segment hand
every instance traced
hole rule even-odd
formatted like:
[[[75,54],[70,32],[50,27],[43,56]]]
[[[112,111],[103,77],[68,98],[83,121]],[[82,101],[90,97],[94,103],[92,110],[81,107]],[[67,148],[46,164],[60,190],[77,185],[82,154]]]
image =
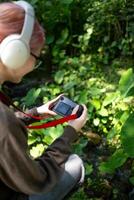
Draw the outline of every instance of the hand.
[[[62,95],[63,97],[63,94],[60,95],[54,99],[39,107],[37,109],[38,114],[42,115],[46,114],[44,115],[52,116],[56,116],[57,114],[51,110],[50,111],[50,106],[53,105],[54,102],[58,100]]]
[[[81,128],[85,125],[87,118],[87,109],[85,105],[81,105],[83,106],[83,111],[80,117],[74,120],[70,120],[68,123],[69,125],[73,127],[76,131],[80,131]],[[73,111],[72,114],[75,114],[77,111],[79,107],[80,106],[76,106]]]

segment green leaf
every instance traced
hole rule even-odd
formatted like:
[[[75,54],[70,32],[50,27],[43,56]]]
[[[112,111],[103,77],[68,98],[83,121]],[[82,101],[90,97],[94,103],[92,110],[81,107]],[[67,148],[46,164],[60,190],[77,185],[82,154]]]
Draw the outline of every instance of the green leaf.
[[[36,88],[32,88],[22,100],[23,100],[26,106],[30,106],[30,105],[34,104],[39,95],[41,91],[41,88],[35,89]]]
[[[123,126],[121,130],[121,139],[123,147],[125,151],[129,156],[130,157],[134,158],[134,113],[132,113],[128,118]]]
[[[120,121],[123,125],[128,118],[129,116],[130,115],[128,111],[126,111],[121,115],[120,120]]]
[[[61,70],[59,71],[55,74],[55,75],[54,79],[56,83],[61,84],[63,82],[64,78],[65,70]]]
[[[92,164],[88,165],[90,164],[86,164],[85,167],[86,175],[90,175],[93,171],[93,165]]]
[[[109,132],[107,136],[107,139],[111,139],[117,134],[116,129],[114,126]]]
[[[61,1],[63,4],[67,4],[68,5],[72,3],[74,1],[72,0],[63,0]]]
[[[36,142],[37,140],[37,138],[33,136],[29,136],[28,141],[28,145],[30,145]]]
[[[107,109],[106,109],[102,107],[100,111],[98,113],[99,115],[104,116],[108,116],[108,112]]]
[[[60,93],[60,87],[54,87],[56,88],[52,88],[51,93],[54,97],[55,96]]]
[[[87,94],[88,96],[87,90],[86,92],[85,90],[81,92],[79,98],[79,103],[81,103],[86,104],[88,99],[87,98]]]
[[[44,135],[43,142],[44,142],[49,145],[56,139],[62,135],[63,131],[63,126],[61,125],[57,125],[59,126],[49,128],[44,130]]]
[[[60,38],[56,41],[56,44],[61,45],[65,42],[69,34],[69,30],[66,28],[63,30],[62,30]]]
[[[89,92],[93,97],[96,96],[94,97],[98,96],[97,97],[101,95],[103,92],[103,90],[98,88],[94,86],[90,88]]]
[[[48,45],[52,43],[53,43],[54,39],[54,35],[47,35],[46,38],[46,44],[48,44]]]
[[[124,153],[123,149],[117,149],[114,153],[108,160],[107,162],[100,163],[102,164],[100,165],[99,170],[103,173],[113,173],[115,169],[123,165],[126,161],[128,157],[126,153]]]
[[[98,118],[96,118],[93,120],[93,124],[96,126],[98,126],[100,122],[100,119]]]
[[[31,1],[32,5],[34,5],[39,1],[37,0],[33,0]]]
[[[46,135],[43,139],[42,141],[48,145],[53,144],[51,143],[55,140],[49,135]]]
[[[64,85],[64,89],[65,91],[69,90],[75,86],[76,84],[76,82],[72,81],[69,82]]]
[[[106,97],[103,102],[103,106],[106,106],[110,104],[117,99],[118,95],[119,95],[117,91],[116,93],[108,93],[106,96]]]
[[[83,150],[86,146],[88,142],[89,141],[85,138],[83,137],[82,136],[76,144],[73,144],[73,152],[80,155],[83,155]]]
[[[37,157],[41,156],[41,155],[43,152],[45,148],[46,147],[42,144],[37,144],[36,146],[32,147],[32,150],[31,148],[30,153],[33,158],[37,158]]]
[[[54,140],[60,136],[61,136],[61,135],[63,131],[63,128],[60,124],[59,126],[53,127],[50,129],[48,130],[50,130],[50,134],[49,134],[52,138]]]
[[[122,102],[120,101],[117,106],[118,109],[124,111],[128,110],[129,108],[129,106],[124,102]]]
[[[101,106],[101,104],[100,100],[96,99],[93,99],[91,102],[91,104],[97,109],[95,110],[99,110]]]
[[[130,177],[129,179],[130,183],[134,185],[134,177]]]
[[[123,74],[121,77],[121,78],[119,82],[119,89],[121,93],[123,96],[124,97],[126,97],[131,88],[133,88],[134,86],[134,76],[132,68],[129,69],[125,72]]]

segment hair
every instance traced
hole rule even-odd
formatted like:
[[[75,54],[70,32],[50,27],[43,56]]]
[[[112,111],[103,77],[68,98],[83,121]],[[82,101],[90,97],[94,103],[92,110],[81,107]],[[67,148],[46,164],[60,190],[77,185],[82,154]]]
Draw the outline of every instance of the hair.
[[[10,2],[5,2],[7,3],[0,3],[0,44],[4,38],[12,34],[20,34],[22,30],[24,22],[25,14],[25,12],[23,8],[18,5],[15,4]],[[30,42],[30,46],[32,53],[36,53],[37,50],[41,48],[41,44],[45,43],[44,42],[45,37],[43,28],[42,28],[37,19],[35,19],[35,21],[32,36]]]

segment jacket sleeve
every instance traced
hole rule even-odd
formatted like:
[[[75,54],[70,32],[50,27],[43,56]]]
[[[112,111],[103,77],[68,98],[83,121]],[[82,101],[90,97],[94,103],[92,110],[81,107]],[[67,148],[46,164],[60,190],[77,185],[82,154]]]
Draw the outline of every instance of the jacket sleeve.
[[[41,157],[35,160],[31,159],[28,153],[27,138],[27,132],[21,121],[16,118],[12,112],[5,113],[0,116],[0,128],[1,126],[0,132],[2,133],[0,137],[0,148],[2,148],[2,151],[0,151],[0,179],[9,187],[18,192],[21,192],[27,194],[35,194],[44,193],[50,191],[53,186],[54,186],[61,176],[64,170],[60,165],[65,162],[70,154],[70,143],[77,139],[77,134],[73,128],[69,126],[65,128],[63,135],[59,138],[45,151]]]

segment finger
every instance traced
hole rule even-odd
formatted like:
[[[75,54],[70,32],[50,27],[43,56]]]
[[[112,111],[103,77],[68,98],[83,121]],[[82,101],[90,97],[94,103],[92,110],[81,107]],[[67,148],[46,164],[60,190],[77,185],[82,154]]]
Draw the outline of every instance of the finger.
[[[49,109],[48,114],[49,114],[53,116],[56,116],[58,114],[54,112],[50,110]]]
[[[84,117],[86,115],[87,117],[87,107],[83,104],[82,103],[83,109],[83,111],[81,117]]]
[[[61,96],[65,95],[64,94],[60,94],[59,96],[48,102],[51,103],[49,104],[53,103],[58,100]]]
[[[72,114],[74,114],[78,111],[79,107],[79,105],[78,105],[73,109]]]

